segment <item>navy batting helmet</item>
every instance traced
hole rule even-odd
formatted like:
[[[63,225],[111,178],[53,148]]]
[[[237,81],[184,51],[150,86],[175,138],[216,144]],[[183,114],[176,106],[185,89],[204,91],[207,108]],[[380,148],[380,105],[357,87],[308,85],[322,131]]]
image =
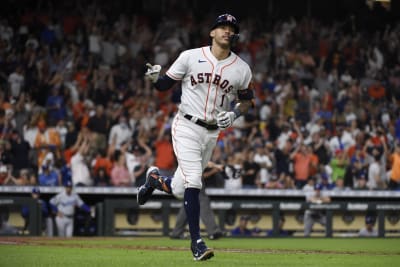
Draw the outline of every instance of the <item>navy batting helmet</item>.
[[[237,34],[239,33],[239,27],[236,18],[232,15],[228,14],[224,14],[219,16],[218,16],[212,28],[212,30],[222,25],[229,25],[233,27],[236,35]]]

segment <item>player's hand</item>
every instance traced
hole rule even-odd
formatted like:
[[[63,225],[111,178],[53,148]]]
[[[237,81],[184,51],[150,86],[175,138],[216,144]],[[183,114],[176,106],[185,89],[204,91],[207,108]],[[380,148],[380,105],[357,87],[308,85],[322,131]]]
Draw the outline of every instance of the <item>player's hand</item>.
[[[234,112],[230,111],[231,112],[221,111],[217,116],[217,124],[220,129],[225,129],[231,126],[236,118],[236,114]]]
[[[146,64],[146,65],[148,68],[146,74],[145,72],[145,77],[151,81],[153,83],[155,83],[158,79],[161,70],[161,66],[159,65],[154,65],[154,66],[149,63]]]

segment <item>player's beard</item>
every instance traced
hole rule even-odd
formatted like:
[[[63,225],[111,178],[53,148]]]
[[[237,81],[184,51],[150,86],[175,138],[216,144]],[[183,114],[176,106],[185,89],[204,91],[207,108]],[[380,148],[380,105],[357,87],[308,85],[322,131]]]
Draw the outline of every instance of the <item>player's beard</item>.
[[[222,48],[223,49],[230,49],[230,42],[229,38],[227,39],[226,39],[223,37],[219,38],[216,38],[215,40],[216,44]]]

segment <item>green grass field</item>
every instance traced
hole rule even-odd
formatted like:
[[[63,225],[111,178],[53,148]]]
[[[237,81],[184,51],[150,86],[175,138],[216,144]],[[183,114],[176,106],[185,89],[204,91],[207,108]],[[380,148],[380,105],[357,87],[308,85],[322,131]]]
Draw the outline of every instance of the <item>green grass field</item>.
[[[151,267],[194,266],[194,264],[203,264],[207,266],[236,266],[240,267],[251,266],[316,266],[320,267],[341,266],[349,266],[376,267],[380,266],[393,267],[400,265],[400,239],[394,238],[385,239],[327,238],[284,238],[280,239],[266,238],[243,239],[239,238],[226,238],[214,241],[206,240],[208,246],[215,249],[215,257],[208,261],[202,262],[194,262],[190,253],[188,240],[172,240],[168,238],[149,237],[115,238],[76,238],[72,239],[46,238],[38,238],[0,237],[0,266],[66,266],[71,267],[96,266],[144,266]]]

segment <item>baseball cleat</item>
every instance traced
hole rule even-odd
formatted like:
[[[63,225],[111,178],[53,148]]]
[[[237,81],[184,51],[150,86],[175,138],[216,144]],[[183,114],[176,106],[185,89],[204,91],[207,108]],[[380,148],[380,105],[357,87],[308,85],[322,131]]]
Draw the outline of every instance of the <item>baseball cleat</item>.
[[[138,188],[137,197],[137,203],[140,205],[144,205],[148,200],[151,196],[154,190],[154,188],[148,187],[145,185],[143,185]]]
[[[159,172],[159,168],[154,166],[150,166],[152,167],[149,167],[146,173],[146,180],[145,184],[139,187],[138,190],[137,197],[137,201],[139,205],[144,205],[148,200],[151,196],[155,189],[168,192],[168,189],[165,184],[162,176],[160,176]]]
[[[203,240],[199,239],[196,243],[192,243],[191,246],[191,250],[195,261],[204,261],[209,259],[214,256],[214,251],[206,246]]]

